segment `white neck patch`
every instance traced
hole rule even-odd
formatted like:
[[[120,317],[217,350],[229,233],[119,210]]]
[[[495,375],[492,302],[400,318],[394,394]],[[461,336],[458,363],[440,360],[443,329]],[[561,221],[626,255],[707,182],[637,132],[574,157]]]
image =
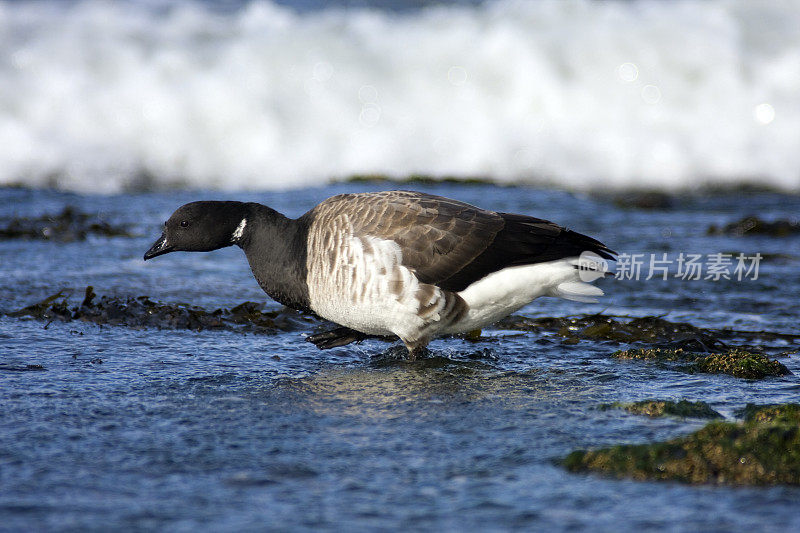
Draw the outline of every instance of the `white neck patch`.
[[[232,236],[232,241],[237,242],[243,235],[247,222],[246,218],[243,218],[242,220],[235,230]]]

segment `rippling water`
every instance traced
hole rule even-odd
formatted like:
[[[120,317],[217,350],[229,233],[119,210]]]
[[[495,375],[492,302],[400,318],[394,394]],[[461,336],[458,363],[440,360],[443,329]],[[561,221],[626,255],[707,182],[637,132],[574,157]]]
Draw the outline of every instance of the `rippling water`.
[[[624,442],[647,442],[685,434],[702,425],[700,421],[646,418],[596,408],[600,403],[656,398],[703,400],[727,416],[746,404],[795,401],[800,393],[798,358],[783,360],[795,375],[752,383],[725,376],[679,373],[650,364],[609,359],[616,345],[586,341],[570,346],[551,334],[492,331],[479,343],[447,338],[432,342],[432,358],[411,364],[386,358],[387,344],[376,340],[323,352],[303,341],[303,331],[260,336],[221,331],[193,332],[30,321],[0,315],[0,362],[9,365],[41,364],[45,371],[0,372],[0,529],[148,530],[377,529],[449,530],[470,529],[719,530],[786,530],[799,528],[797,488],[722,488],[611,480],[567,473],[554,462],[574,449]],[[599,305],[542,299],[521,311],[528,316],[554,316],[600,312],[636,316],[657,314],[696,325],[797,333],[795,301],[800,293],[799,238],[706,236],[706,227],[756,213],[768,219],[795,216],[800,204],[795,196],[715,194],[675,199],[674,209],[651,211],[620,209],[607,200],[549,190],[446,185],[417,187],[498,210],[527,213],[559,222],[594,236],[622,253],[737,252],[772,254],[762,264],[758,281],[603,281],[607,295]],[[97,196],[0,188],[0,220],[58,212],[67,204],[130,227],[137,238],[91,238],[84,242],[1,241],[0,312],[9,312],[67,287],[78,295],[90,283],[100,295],[147,296],[162,302],[185,302],[212,308],[265,299],[237,248],[202,254],[172,254],[144,263],[141,257],[174,207],[194,199],[258,200],[295,217],[331,194],[379,188],[353,183],[282,193],[237,193],[184,192]]]

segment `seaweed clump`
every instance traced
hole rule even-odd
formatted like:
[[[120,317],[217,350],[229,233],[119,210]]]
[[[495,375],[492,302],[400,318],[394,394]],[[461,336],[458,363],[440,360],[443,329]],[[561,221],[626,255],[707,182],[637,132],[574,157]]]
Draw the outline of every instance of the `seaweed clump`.
[[[496,327],[513,330],[540,332],[551,332],[560,337],[565,344],[574,344],[584,340],[634,346],[648,345],[648,348],[631,348],[614,352],[611,356],[620,359],[632,359],[653,360],[682,371],[733,375],[744,379],[760,379],[770,376],[779,376],[792,374],[783,364],[768,357],[763,351],[777,354],[786,341],[795,342],[800,339],[800,335],[765,331],[742,331],[725,328],[721,329],[700,328],[688,323],[668,321],[660,317],[652,316],[629,319],[599,314],[567,317],[547,317],[531,318],[515,315],[497,322]],[[745,346],[742,341],[758,341],[758,347]],[[765,341],[782,341],[772,347],[765,345]]]
[[[681,346],[704,351],[724,348],[725,344],[711,331],[696,327],[688,323],[668,321],[662,318],[653,316],[635,318],[626,322],[607,315],[596,314],[573,317],[552,317],[530,318],[513,315],[498,322],[495,326],[507,329],[526,331],[552,331],[571,343],[581,340],[610,341],[616,343],[627,343],[642,342],[651,344],[681,342]]]
[[[794,403],[788,404],[771,404],[767,405],[747,404],[745,408],[738,412],[737,415],[743,417],[745,421],[759,423],[783,423],[800,425],[800,404]]]
[[[60,213],[32,218],[14,217],[4,228],[0,228],[0,239],[26,239],[53,240],[61,242],[69,242],[85,240],[89,235],[108,237],[132,237],[131,233],[124,227],[110,224],[99,217],[81,212],[71,206],[66,206]]]
[[[622,409],[634,414],[646,415],[652,418],[667,416],[671,416],[685,418],[703,418],[707,419],[722,418],[722,415],[713,409],[706,402],[692,402],[685,400],[676,401],[650,399],[641,401],[628,403],[618,402],[602,405],[600,409],[611,409],[615,408]]]
[[[762,219],[756,216],[748,216],[737,221],[727,224],[721,228],[716,225],[711,225],[706,232],[710,235],[722,235],[741,236],[764,235],[775,237],[784,237],[797,234],[800,234],[800,224],[797,220],[781,219],[770,222]]]
[[[44,371],[47,369],[39,364],[30,364],[22,365],[8,364],[2,363],[4,364],[0,364],[0,371],[24,372],[27,371]]]
[[[743,423],[714,421],[690,435],[658,443],[634,445],[620,445],[592,451],[579,450],[571,453],[563,460],[563,465],[572,472],[599,472],[615,477],[642,480],[671,480],[695,484],[767,485],[781,484],[800,485],[800,404],[787,404],[764,407],[748,406],[750,411]]]
[[[624,209],[659,210],[669,210],[675,207],[676,202],[674,197],[666,193],[658,191],[636,191],[614,195],[609,200],[617,207]],[[609,199],[607,195],[600,195],[604,199]]]
[[[748,351],[740,348],[734,348],[720,352],[710,353],[698,353],[687,351],[683,349],[651,348],[647,349],[633,349],[617,351],[612,356],[619,359],[631,359],[650,360],[674,364],[679,369],[685,371],[718,374],[727,374],[735,377],[747,379],[761,379],[771,376],[780,376],[792,374],[787,367],[777,360],[771,359],[762,353]]]
[[[634,318],[597,314],[566,317],[541,317],[535,318],[513,315],[496,322],[495,327],[512,330],[538,332],[552,332],[566,340],[563,341],[573,344],[581,340],[606,341],[618,344],[639,342],[669,348],[682,348],[687,350],[709,352],[727,349],[727,344],[721,339],[741,341],[784,341],[795,342],[800,340],[799,334],[764,331],[746,331],[727,328],[718,329],[702,328],[683,322],[673,322],[657,316],[649,316]]]
[[[230,309],[224,308],[209,311],[200,307],[183,304],[165,304],[154,302],[146,296],[121,298],[103,296],[97,302],[93,286],[88,286],[85,291],[84,298],[80,305],[69,306],[69,295],[61,291],[41,301],[8,314],[13,317],[28,317],[40,320],[55,321],[81,321],[104,325],[113,325],[140,328],[153,327],[163,329],[214,330],[225,330],[245,333],[274,334],[280,331],[291,331],[303,328],[315,322],[310,316],[285,308],[278,311],[263,311],[263,305],[255,302],[245,302]]]

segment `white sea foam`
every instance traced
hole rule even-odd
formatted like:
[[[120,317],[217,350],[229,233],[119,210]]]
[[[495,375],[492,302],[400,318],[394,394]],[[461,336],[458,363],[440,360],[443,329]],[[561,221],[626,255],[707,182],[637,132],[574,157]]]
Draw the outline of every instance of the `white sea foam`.
[[[745,179],[794,190],[800,189],[800,4],[795,0],[744,0],[606,1],[577,0],[499,1],[477,6],[445,6],[398,14],[372,10],[295,12],[261,0],[221,14],[194,2],[163,10],[135,3],[90,1],[76,4],[15,2],[0,4],[0,183],[52,184],[68,189],[109,192],[136,185],[146,175],[157,186],[178,185],[227,189],[304,186],[355,173],[485,175],[501,181],[546,181],[574,188],[646,186],[672,188]]]

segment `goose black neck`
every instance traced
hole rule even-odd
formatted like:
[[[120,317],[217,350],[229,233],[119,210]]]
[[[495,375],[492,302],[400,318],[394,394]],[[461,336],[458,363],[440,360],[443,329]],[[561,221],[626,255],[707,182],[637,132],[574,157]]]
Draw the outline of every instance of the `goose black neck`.
[[[308,228],[303,219],[291,219],[268,207],[257,203],[248,203],[246,222],[237,243],[244,251],[256,280],[265,292],[272,298],[282,304],[299,310],[310,311],[307,281],[307,240]]]

